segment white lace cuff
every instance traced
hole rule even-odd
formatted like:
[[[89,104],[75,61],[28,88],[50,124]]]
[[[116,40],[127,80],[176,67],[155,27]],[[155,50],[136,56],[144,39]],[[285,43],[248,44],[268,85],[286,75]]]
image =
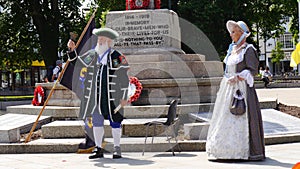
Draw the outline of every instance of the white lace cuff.
[[[254,81],[254,79],[252,75],[249,70],[243,70],[242,72],[238,73],[238,77],[239,76],[245,79],[247,83],[249,86],[249,87],[253,87]]]

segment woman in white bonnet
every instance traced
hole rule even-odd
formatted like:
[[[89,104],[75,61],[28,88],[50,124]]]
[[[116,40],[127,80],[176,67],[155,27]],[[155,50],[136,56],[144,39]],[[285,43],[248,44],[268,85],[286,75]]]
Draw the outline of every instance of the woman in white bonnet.
[[[242,21],[234,22],[236,21],[229,20],[226,25],[233,42],[230,44],[227,55],[224,60],[226,66],[224,76],[221,82],[219,91],[218,91],[208,133],[206,145],[206,150],[209,160],[230,160],[234,159],[239,160],[264,160],[265,158],[264,136],[262,120],[259,102],[257,96],[254,86],[254,77],[258,72],[259,61],[256,50],[253,45],[246,42],[246,38],[250,35],[249,27]],[[232,104],[233,95],[238,88],[243,93],[246,105],[246,112],[241,115],[235,115],[230,112],[230,108]]]

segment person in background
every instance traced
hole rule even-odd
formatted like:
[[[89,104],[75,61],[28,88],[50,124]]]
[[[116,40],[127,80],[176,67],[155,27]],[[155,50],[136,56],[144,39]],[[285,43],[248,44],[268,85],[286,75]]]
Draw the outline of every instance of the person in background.
[[[53,74],[51,80],[53,82],[55,82],[59,76],[60,71],[61,73],[62,67],[62,63],[64,63],[60,60],[57,60],[56,62],[56,66],[53,70]]]
[[[272,73],[269,71],[269,67],[266,67],[262,74],[262,80],[264,83],[265,88],[267,88],[270,82],[271,80],[272,82],[272,77],[273,77]]]
[[[43,78],[42,82],[45,83],[49,83],[49,81],[47,76],[46,74]]]
[[[259,72],[260,76],[261,74],[261,77],[264,71],[263,67],[260,67]]]

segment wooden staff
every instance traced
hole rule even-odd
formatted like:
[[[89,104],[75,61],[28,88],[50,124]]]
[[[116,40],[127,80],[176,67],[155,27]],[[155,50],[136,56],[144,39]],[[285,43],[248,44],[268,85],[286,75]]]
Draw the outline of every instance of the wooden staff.
[[[41,110],[40,111],[38,116],[29,133],[25,140],[25,143],[29,142],[34,131],[38,123],[39,119],[41,116],[45,108],[53,93],[56,86],[60,81],[64,73],[70,62],[70,60],[68,59],[58,78],[54,84],[45,102]],[[93,14],[92,15],[80,36],[75,48],[77,48],[81,41],[89,26],[92,20],[95,16],[97,9],[93,12]]]

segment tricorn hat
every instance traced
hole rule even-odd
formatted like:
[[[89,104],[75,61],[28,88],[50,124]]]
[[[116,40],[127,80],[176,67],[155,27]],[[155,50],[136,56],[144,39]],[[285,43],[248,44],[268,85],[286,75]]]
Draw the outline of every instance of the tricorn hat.
[[[227,29],[229,32],[230,33],[231,33],[234,27],[237,26],[248,35],[246,37],[250,36],[250,34],[251,34],[249,29],[245,22],[241,21],[236,22],[232,20],[228,20],[230,21],[227,21],[226,25]]]
[[[119,36],[118,32],[115,31],[115,30],[108,28],[94,28],[92,32],[94,35],[107,37],[113,40],[114,39],[118,38]]]

